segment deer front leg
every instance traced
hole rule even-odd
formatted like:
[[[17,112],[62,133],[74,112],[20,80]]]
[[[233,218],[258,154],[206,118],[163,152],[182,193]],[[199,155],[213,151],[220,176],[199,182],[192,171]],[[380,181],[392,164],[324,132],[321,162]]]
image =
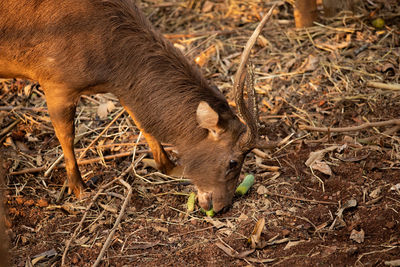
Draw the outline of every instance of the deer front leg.
[[[68,191],[69,193],[73,192],[77,198],[81,198],[85,185],[80,174],[74,152],[74,121],[76,106],[76,99],[69,94],[67,90],[56,88],[49,88],[53,91],[45,91],[47,105],[51,120],[57,137],[61,145],[63,151],[67,174],[69,190]]]
[[[133,120],[135,124],[143,134],[149,146],[154,158],[154,160],[156,164],[157,169],[166,174],[171,174],[171,173],[175,167],[175,165],[169,158],[166,152],[159,141],[154,137],[143,129],[140,124],[135,117],[133,112],[125,105],[124,106],[124,107],[127,111]]]
[[[170,160],[166,152],[158,140],[156,139],[151,135],[147,133],[142,130],[144,136],[152,152],[157,168],[157,169],[166,174],[171,174],[172,170],[175,168],[175,164]]]

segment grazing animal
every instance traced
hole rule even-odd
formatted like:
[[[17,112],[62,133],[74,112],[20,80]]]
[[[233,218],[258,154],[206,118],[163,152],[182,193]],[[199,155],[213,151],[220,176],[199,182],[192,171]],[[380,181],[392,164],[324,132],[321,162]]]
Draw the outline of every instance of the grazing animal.
[[[185,174],[197,187],[200,206],[206,209],[212,207],[217,212],[230,205],[245,156],[256,144],[257,131],[254,117],[242,100],[238,100],[245,124],[234,113],[221,92],[205,80],[198,68],[188,61],[183,54],[161,35],[150,23],[132,0],[1,0],[0,5],[0,77],[7,78],[18,77],[38,81],[43,89],[52,123],[64,153],[69,189],[79,198],[85,186],[80,174],[74,152],[74,119],[77,102],[82,94],[112,93],[116,95],[137,126],[143,133],[150,147],[158,169],[167,174],[171,172],[175,166],[163,148],[161,142],[173,144],[178,150]],[[243,99],[243,74],[238,74],[239,94]]]

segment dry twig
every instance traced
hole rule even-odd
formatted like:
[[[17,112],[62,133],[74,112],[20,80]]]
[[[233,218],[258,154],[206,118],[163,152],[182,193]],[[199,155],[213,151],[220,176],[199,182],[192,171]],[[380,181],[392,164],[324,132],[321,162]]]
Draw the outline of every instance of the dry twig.
[[[377,122],[370,122],[362,124],[357,126],[345,127],[336,128],[324,127],[316,127],[305,125],[299,125],[299,128],[302,130],[316,131],[323,132],[340,132],[357,131],[373,127],[381,127],[391,125],[400,125],[400,119],[394,119],[390,120]]]

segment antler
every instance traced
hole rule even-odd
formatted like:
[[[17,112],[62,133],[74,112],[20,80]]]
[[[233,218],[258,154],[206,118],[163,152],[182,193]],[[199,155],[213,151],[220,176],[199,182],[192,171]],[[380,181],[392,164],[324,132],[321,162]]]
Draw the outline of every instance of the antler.
[[[255,90],[253,84],[253,75],[250,67],[250,73],[246,75],[246,66],[251,50],[255,43],[262,29],[267,21],[271,16],[276,4],[274,4],[267,14],[263,18],[247,42],[242,54],[237,72],[234,79],[234,88],[235,100],[239,115],[240,115],[247,125],[247,130],[245,135],[240,142],[243,151],[250,150],[256,146],[258,135],[258,113]],[[247,81],[248,105],[246,106],[243,96],[243,91],[246,80],[247,75]]]

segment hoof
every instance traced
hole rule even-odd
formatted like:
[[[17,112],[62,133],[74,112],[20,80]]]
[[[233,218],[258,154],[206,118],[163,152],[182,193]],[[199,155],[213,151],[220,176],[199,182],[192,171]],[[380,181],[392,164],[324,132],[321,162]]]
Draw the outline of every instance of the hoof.
[[[85,191],[85,185],[83,183],[79,183],[77,184],[71,184],[69,185],[68,194],[71,194],[73,192],[77,199],[83,199],[85,196],[84,189]]]

